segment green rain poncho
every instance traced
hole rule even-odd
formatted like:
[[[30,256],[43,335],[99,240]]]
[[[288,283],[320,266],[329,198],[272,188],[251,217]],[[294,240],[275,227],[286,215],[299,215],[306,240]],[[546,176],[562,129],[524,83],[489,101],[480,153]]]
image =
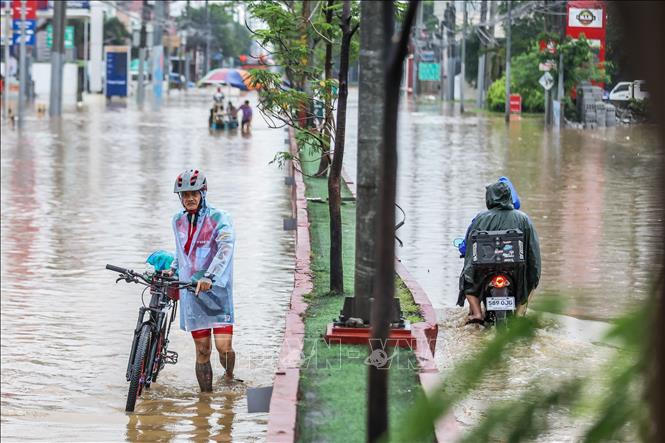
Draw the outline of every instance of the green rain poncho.
[[[526,266],[522,267],[522,275],[518,276],[519,285],[516,291],[516,300],[519,305],[526,302],[528,294],[537,287],[540,278],[541,264],[539,242],[535,228],[527,214],[513,208],[510,187],[505,182],[496,182],[486,187],[486,203],[488,210],[476,216],[467,232],[466,244],[471,245],[471,232],[476,231],[493,231],[511,229],[520,229],[525,235]],[[480,283],[476,277],[471,259],[471,254],[466,254],[460,281],[460,291],[458,299],[458,306],[464,306],[465,294],[478,295]]]

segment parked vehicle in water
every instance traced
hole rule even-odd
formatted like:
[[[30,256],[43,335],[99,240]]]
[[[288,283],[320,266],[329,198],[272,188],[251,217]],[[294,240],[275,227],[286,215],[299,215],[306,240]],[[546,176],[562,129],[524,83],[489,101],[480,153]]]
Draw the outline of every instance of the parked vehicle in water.
[[[637,80],[630,82],[626,81],[617,83],[613,89],[609,92],[609,100],[618,104],[625,104],[632,100],[642,101],[650,96],[649,95],[645,81],[641,80]]]

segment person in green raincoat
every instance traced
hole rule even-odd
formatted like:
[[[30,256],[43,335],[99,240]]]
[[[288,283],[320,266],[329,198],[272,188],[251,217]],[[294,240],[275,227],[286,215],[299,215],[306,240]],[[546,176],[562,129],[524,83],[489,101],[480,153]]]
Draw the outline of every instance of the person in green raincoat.
[[[518,285],[516,292],[517,315],[523,315],[526,311],[528,302],[534,290],[538,286],[541,270],[541,262],[539,242],[536,230],[529,217],[525,213],[514,208],[513,199],[509,185],[501,180],[486,187],[486,201],[487,211],[477,215],[468,230],[465,240],[466,245],[471,245],[471,232],[476,231],[492,231],[512,229],[520,229],[524,234],[525,240],[526,266],[521,267],[521,275],[518,275]],[[460,290],[457,305],[464,306],[465,299],[470,306],[469,322],[480,322],[483,318],[480,301],[478,296],[482,282],[472,264],[471,254],[466,254],[463,268],[460,278]]]

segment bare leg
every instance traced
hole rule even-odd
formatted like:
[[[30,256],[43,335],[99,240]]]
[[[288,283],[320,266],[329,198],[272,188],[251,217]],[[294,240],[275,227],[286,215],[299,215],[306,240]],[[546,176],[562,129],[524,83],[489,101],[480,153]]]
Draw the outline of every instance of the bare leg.
[[[213,375],[210,361],[211,347],[211,337],[202,337],[204,338],[194,339],[197,354],[196,355],[196,374],[199,385],[202,392],[212,392],[212,381]]]
[[[466,298],[469,303],[471,311],[470,318],[474,319],[483,320],[481,305],[480,307],[480,302],[479,298],[473,295],[466,294]]]
[[[220,356],[220,362],[226,371],[225,376],[227,380],[232,380],[235,363],[235,353],[232,347],[232,334],[217,334],[215,337],[215,344]]]

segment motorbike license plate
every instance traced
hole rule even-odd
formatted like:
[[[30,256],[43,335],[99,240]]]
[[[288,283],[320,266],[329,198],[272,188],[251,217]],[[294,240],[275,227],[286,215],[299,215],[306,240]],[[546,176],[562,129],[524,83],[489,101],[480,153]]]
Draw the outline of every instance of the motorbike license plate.
[[[486,302],[487,310],[496,311],[511,310],[515,310],[515,297],[487,297]]]

